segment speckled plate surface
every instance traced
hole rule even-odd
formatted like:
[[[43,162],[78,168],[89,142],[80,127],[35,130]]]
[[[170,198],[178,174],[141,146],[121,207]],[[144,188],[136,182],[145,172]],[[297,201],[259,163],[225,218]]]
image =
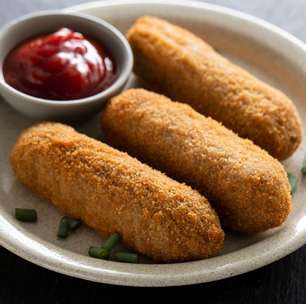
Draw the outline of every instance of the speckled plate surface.
[[[34,122],[22,116],[0,99],[0,244],[23,258],[49,269],[77,277],[99,282],[124,285],[143,286],[160,286],[183,285],[217,280],[250,271],[284,257],[306,243],[306,205],[304,201],[306,194],[306,180],[302,180],[300,169],[305,150],[303,142],[298,150],[291,158],[284,162],[286,169],[299,177],[299,188],[294,197],[293,211],[283,227],[261,234],[250,236],[243,236],[227,234],[224,249],[218,256],[200,261],[172,264],[153,264],[145,258],[138,265],[97,260],[86,256],[89,245],[101,244],[102,238],[85,226],[63,242],[56,238],[57,225],[62,215],[52,205],[33,194],[17,182],[12,174],[8,160],[10,150],[20,132]],[[125,32],[137,17],[148,14],[162,17],[186,27],[206,39],[220,52],[246,68],[262,79],[281,89],[294,100],[304,123],[306,119],[306,49],[304,44],[289,34],[259,19],[228,9],[208,4],[192,2],[156,1],[145,2],[141,1],[106,1],[86,4],[67,9],[71,12],[87,13],[104,19]],[[36,224],[23,224],[15,220],[13,214],[15,207],[37,208],[40,221]],[[89,121],[76,125],[77,129],[91,136],[101,139],[97,117]],[[141,86],[137,79],[132,77],[128,86]]]

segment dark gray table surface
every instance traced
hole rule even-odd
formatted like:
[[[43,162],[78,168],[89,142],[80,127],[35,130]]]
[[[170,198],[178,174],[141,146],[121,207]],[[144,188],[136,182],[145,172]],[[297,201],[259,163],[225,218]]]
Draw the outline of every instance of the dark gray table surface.
[[[162,300],[160,294],[171,293],[178,295],[186,295],[191,300],[197,295],[203,303],[284,303],[288,304],[301,303],[306,303],[306,246],[279,261],[255,271],[236,277],[216,282],[177,288],[157,289],[146,289],[144,297],[135,297],[143,289],[127,288],[94,283],[62,275],[42,268],[32,264],[16,256],[0,247],[0,303],[29,303],[34,301],[46,303],[89,303],[99,301],[111,300],[116,296],[128,297],[134,293],[133,298],[147,300],[149,293],[153,300],[154,295],[158,300]],[[306,0],[211,0],[206,2],[227,6],[262,18],[288,31],[306,42]],[[89,2],[82,0],[0,0],[0,26],[17,17],[37,10],[66,7],[75,4]]]

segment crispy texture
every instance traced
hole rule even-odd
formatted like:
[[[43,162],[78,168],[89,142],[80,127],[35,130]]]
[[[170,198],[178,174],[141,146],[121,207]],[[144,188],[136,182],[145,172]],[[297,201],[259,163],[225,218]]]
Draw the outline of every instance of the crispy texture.
[[[141,89],[131,89],[112,99],[102,113],[101,121],[102,129],[108,141],[116,147],[125,150],[165,172],[170,176],[194,186],[210,200],[225,226],[233,230],[244,232],[260,232],[281,225],[287,217],[291,208],[291,201],[290,188],[286,174],[281,164],[266,152],[248,140],[241,138],[211,118],[207,118],[193,110],[190,106],[180,103],[176,103],[161,95]]]
[[[284,94],[259,80],[241,68],[233,64],[214,51],[212,47],[199,38],[188,31],[157,18],[151,17],[142,17],[130,29],[127,36],[134,53],[135,62],[134,69],[135,73],[159,89],[174,100],[186,102],[199,112],[215,119],[234,131],[242,137],[250,139],[266,150],[273,156],[281,160],[290,156],[296,149],[301,141],[301,125],[299,116],[291,100]]]
[[[120,233],[126,245],[159,261],[178,261],[198,259],[214,255],[219,251],[223,244],[224,234],[220,226],[218,217],[205,198],[188,186],[175,181],[124,153],[118,151],[102,143],[76,132],[73,128],[59,123],[43,123],[27,130],[21,135],[11,153],[11,164],[17,178],[35,192],[50,200],[53,204],[72,217],[80,219],[103,235],[107,235],[116,231]]]

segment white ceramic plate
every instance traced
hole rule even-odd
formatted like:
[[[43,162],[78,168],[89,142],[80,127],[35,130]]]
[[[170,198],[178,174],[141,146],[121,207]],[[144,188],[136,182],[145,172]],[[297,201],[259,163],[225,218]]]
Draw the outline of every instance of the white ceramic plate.
[[[298,191],[295,195],[293,212],[282,228],[273,230],[263,234],[249,236],[227,235],[224,250],[216,257],[198,261],[174,264],[153,264],[144,259],[142,264],[127,264],[93,259],[87,256],[87,250],[90,245],[101,243],[101,239],[96,233],[85,227],[64,241],[57,240],[56,233],[59,220],[62,215],[50,204],[40,199],[16,182],[9,165],[8,158],[10,150],[21,130],[34,122],[21,116],[5,103],[0,101],[0,241],[3,246],[20,256],[32,262],[53,270],[73,276],[99,282],[125,285],[144,286],[160,286],[181,285],[212,281],[232,276],[253,270],[279,259],[292,252],[306,243],[306,205],[304,201],[306,194],[306,187],[299,170],[305,150],[303,142],[295,154],[284,163],[287,170],[297,175],[300,181]],[[145,2],[141,1],[107,1],[86,4],[70,8],[69,12],[81,12],[91,14],[106,20],[125,32],[137,17],[148,14],[162,17],[188,28],[206,39],[219,51],[251,71],[259,77],[281,89],[293,99],[304,122],[306,121],[306,50],[304,44],[289,34],[259,19],[228,9],[208,4],[192,2],[156,1]],[[39,219],[38,224],[22,224],[14,219],[13,212],[15,207],[32,207],[38,209]],[[77,125],[77,129],[94,137],[100,138],[99,127],[95,116],[91,121]],[[129,85],[140,85],[133,78]]]

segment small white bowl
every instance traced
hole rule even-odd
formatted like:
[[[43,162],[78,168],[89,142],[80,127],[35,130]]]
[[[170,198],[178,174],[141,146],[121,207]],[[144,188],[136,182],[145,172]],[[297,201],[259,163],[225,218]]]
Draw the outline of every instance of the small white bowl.
[[[130,46],[123,34],[110,24],[100,19],[82,14],[77,14],[65,13],[58,11],[45,11],[34,13],[18,19],[4,27],[0,33],[0,93],[9,104],[23,114],[36,119],[73,119],[83,117],[100,110],[106,100],[120,92],[123,88],[132,72],[133,60],[133,55]],[[43,34],[51,33],[62,27],[67,27],[86,35],[92,37],[105,46],[114,59],[117,69],[117,77],[112,85],[103,91],[94,95],[85,98],[70,100],[53,100],[34,97],[19,91],[15,89],[5,81],[3,73],[3,62],[7,54],[18,44],[32,37]]]

